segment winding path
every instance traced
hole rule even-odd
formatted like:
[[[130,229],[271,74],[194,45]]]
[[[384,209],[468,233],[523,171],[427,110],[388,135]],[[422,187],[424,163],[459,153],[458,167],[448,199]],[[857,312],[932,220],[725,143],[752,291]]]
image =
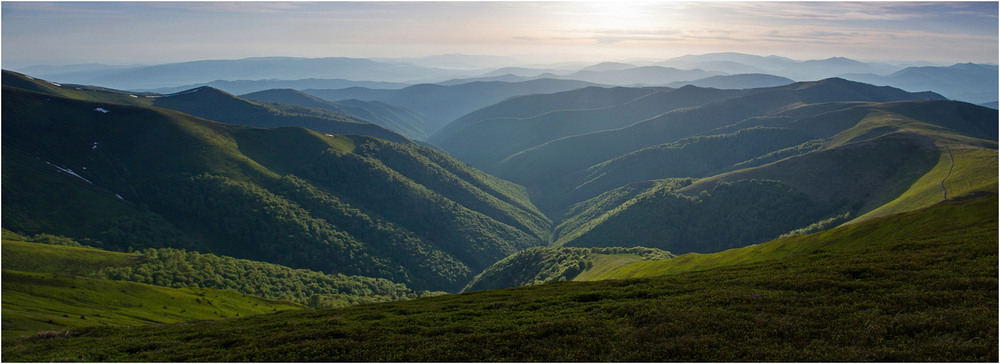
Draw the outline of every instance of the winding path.
[[[950,176],[954,167],[954,158],[949,146],[945,145],[948,152],[950,161],[951,163],[947,174],[939,183],[943,196],[943,200],[947,200],[947,191],[944,184],[945,182]]]

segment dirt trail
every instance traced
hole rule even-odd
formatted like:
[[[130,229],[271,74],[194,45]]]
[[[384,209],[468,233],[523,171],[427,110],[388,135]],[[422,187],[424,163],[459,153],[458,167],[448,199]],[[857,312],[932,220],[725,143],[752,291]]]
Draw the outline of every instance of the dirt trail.
[[[950,162],[949,170],[946,176],[941,180],[939,184],[942,191],[943,196],[943,200],[947,200],[948,198],[946,189],[944,183],[950,176],[954,167],[954,158],[949,146],[945,145],[947,151],[948,151]]]

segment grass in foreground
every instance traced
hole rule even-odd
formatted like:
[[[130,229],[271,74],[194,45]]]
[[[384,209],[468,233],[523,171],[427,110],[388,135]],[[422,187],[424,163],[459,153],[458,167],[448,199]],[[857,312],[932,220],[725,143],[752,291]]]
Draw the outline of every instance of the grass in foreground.
[[[11,361],[590,361],[997,361],[997,200],[995,196],[964,201],[951,201],[920,211],[854,224],[857,249],[821,249],[780,259],[652,278],[590,282],[567,282],[328,310],[289,312],[235,319],[130,328],[96,328],[75,330],[53,337],[3,340],[3,359]],[[909,227],[927,223],[926,229]]]
[[[208,320],[275,312],[280,310],[299,309],[304,307],[285,301],[269,300],[225,290],[187,288],[183,289],[162,287],[130,282],[84,278],[60,274],[23,272],[3,269],[2,274],[2,329],[4,339],[17,336],[49,331],[91,326],[130,326],[167,323],[194,320]]]

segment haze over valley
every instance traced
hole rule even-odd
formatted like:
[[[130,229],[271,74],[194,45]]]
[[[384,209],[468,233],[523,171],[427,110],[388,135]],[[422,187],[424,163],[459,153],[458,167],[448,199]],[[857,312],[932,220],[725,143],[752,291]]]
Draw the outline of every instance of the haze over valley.
[[[544,2],[96,3],[3,2],[2,102],[3,356],[12,361],[912,361],[997,361],[998,137],[1000,131],[997,3]]]

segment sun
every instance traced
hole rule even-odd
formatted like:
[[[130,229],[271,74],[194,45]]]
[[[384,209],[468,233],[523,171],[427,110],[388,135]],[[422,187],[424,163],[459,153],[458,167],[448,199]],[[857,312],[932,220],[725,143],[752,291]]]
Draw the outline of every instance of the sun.
[[[585,2],[580,4],[587,14],[581,25],[586,25],[590,28],[599,31],[619,31],[623,32],[652,29],[663,25],[664,21],[654,2],[620,1],[615,2],[609,1]]]

